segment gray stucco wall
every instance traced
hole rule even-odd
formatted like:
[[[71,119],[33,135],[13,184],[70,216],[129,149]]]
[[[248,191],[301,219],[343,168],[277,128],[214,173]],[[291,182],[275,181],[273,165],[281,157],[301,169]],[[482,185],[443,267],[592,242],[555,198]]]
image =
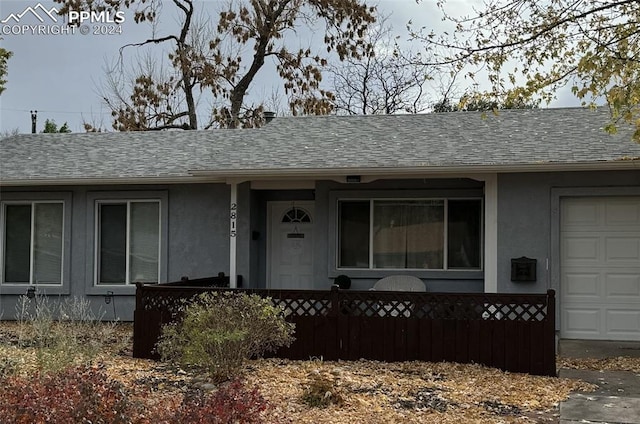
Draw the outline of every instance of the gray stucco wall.
[[[26,193],[31,200],[38,200],[41,192],[60,192],[71,193],[71,226],[69,234],[71,241],[69,269],[65,270],[69,277],[67,285],[42,287],[38,289],[42,293],[65,296],[69,295],[86,296],[95,312],[103,311],[105,319],[133,320],[135,286],[94,286],[92,269],[87,264],[94,250],[91,240],[87,233],[92,226],[93,219],[88,205],[90,198],[111,195],[115,192],[125,193],[129,196],[144,198],[150,192],[160,195],[168,204],[162,207],[167,215],[166,230],[163,234],[165,251],[160,259],[166,261],[161,267],[161,281],[174,281],[185,275],[194,278],[216,275],[219,271],[229,272],[229,225],[228,212],[229,186],[224,184],[196,184],[192,185],[112,186],[17,188],[3,188],[0,197],[5,200],[16,193]],[[0,319],[15,319],[15,305],[19,295],[26,293],[27,286],[0,286]],[[105,296],[109,290],[114,293],[111,303],[105,304]],[[51,301],[59,301],[58,297],[51,297]]]
[[[229,186],[221,184],[204,184],[200,185],[169,186],[169,227],[168,254],[169,260],[168,281],[175,281],[186,275],[192,278],[207,277],[215,275],[219,272],[229,273]]]
[[[559,220],[558,207],[560,197],[577,196],[640,195],[640,171],[603,171],[598,172],[527,173],[519,174],[500,174],[498,180],[498,292],[545,292],[548,288],[559,289],[558,281],[559,269]],[[522,256],[537,259],[537,282],[512,282],[510,278],[511,272],[511,258],[518,258]]]
[[[117,186],[17,188],[2,188],[1,197],[6,200],[17,193],[37,201],[42,192],[68,193],[71,197],[70,255],[68,269],[68,283],[61,287],[49,287],[42,290],[54,295],[86,295],[95,310],[102,309],[106,319],[132,320],[134,307],[134,287],[93,286],[92,266],[86,266],[94,248],[87,234],[92,227],[93,216],[88,210],[93,197],[121,192],[144,198],[146,193],[160,193],[166,204],[165,264],[161,276],[163,281],[177,280],[184,275],[195,278],[215,275],[219,272],[229,273],[229,184],[191,184],[187,185]],[[498,292],[543,292],[548,288],[558,289],[558,204],[561,196],[607,195],[640,195],[640,171],[582,172],[503,174],[498,176]],[[482,195],[483,182],[465,179],[415,179],[377,181],[366,184],[342,184],[331,181],[318,181],[313,190],[251,190],[249,182],[238,185],[238,250],[237,273],[243,276],[245,287],[265,287],[267,247],[267,206],[269,201],[315,200],[314,281],[318,289],[328,289],[337,275],[346,274],[352,278],[352,288],[366,290],[382,277],[397,272],[385,270],[341,270],[336,268],[336,198],[363,197],[385,192],[389,197],[420,196],[449,196],[453,193]],[[482,292],[484,288],[483,271],[406,271],[426,281],[428,291],[448,292]],[[525,256],[537,259],[537,281],[533,283],[515,283],[510,281],[510,259]],[[0,286],[0,318],[14,319],[16,299],[27,291],[25,287]],[[105,296],[109,290],[115,292],[112,302],[106,305]]]

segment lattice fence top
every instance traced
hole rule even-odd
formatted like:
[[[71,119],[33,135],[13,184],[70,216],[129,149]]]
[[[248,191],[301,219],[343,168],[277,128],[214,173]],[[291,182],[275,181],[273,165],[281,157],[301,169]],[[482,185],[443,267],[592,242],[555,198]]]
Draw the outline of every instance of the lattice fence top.
[[[475,294],[408,292],[391,292],[339,290],[334,291],[233,289],[237,292],[253,293],[265,297],[270,297],[275,305],[279,306],[286,317],[348,316],[359,317],[388,317],[442,320],[499,320],[535,322],[544,321],[548,318],[548,310],[549,298],[555,296],[553,291],[543,294],[532,295],[514,294]],[[219,289],[195,287],[163,287],[150,285],[138,286],[138,307],[148,311],[157,311],[174,316],[179,312],[180,306],[202,292],[226,289]]]

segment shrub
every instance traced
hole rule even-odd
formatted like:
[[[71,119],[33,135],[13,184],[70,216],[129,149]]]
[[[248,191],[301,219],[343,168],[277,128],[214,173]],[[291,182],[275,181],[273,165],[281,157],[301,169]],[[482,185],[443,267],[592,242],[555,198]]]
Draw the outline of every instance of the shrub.
[[[186,395],[180,404],[166,402],[146,404],[142,399],[134,400],[122,384],[109,378],[101,366],[71,366],[57,372],[38,373],[27,377],[13,375],[0,379],[0,423],[13,424],[164,424],[188,423],[193,424],[229,424],[233,423],[256,424],[265,422],[265,414],[271,407],[256,388],[248,389],[239,379],[223,384],[217,390],[210,392],[196,390]]]
[[[0,380],[8,376],[15,374],[19,366],[19,362],[15,358],[11,356],[11,350],[6,350],[0,345]]]
[[[121,384],[109,379],[100,367],[74,366],[55,373],[36,374],[30,378],[13,376],[5,378],[0,385],[0,422],[18,424],[46,423],[51,424],[83,423],[108,424],[127,424],[131,422],[129,417],[133,415],[133,405],[129,400]]]
[[[228,424],[232,423],[257,424],[265,422],[264,413],[270,409],[270,405],[259,392],[257,388],[247,389],[241,381],[237,379],[220,386],[217,390],[208,393],[200,391],[194,392],[185,397],[180,406],[174,411],[164,411],[164,416],[158,415],[152,416],[152,422],[157,423]]]
[[[324,373],[317,371],[309,375],[310,382],[306,388],[305,388],[301,397],[302,402],[311,407],[319,407],[323,408],[333,404],[341,405],[344,401],[343,395],[334,378],[326,373]]]
[[[293,340],[293,324],[286,322],[280,309],[274,306],[270,299],[248,294],[224,291],[205,293],[197,296],[193,302],[185,306],[182,320],[164,327],[157,348],[163,360],[174,362],[186,367],[196,367],[207,371],[213,380],[222,381],[230,379],[237,375],[245,361],[255,356],[260,356],[269,351],[275,351],[278,347],[290,345]]]

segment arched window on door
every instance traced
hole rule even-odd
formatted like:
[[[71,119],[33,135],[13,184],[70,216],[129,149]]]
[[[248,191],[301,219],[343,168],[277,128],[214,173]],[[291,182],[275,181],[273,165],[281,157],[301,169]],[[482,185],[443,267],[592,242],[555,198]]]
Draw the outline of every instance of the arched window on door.
[[[304,209],[296,207],[292,207],[284,213],[281,223],[310,223],[312,222],[310,214]]]

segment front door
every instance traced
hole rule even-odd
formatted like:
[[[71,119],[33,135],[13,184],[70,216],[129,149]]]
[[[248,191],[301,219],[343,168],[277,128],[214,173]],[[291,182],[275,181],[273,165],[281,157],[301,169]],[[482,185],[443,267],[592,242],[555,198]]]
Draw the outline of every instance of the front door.
[[[298,202],[269,202],[268,261],[268,287],[275,289],[313,289],[313,241],[314,201],[300,201]]]

